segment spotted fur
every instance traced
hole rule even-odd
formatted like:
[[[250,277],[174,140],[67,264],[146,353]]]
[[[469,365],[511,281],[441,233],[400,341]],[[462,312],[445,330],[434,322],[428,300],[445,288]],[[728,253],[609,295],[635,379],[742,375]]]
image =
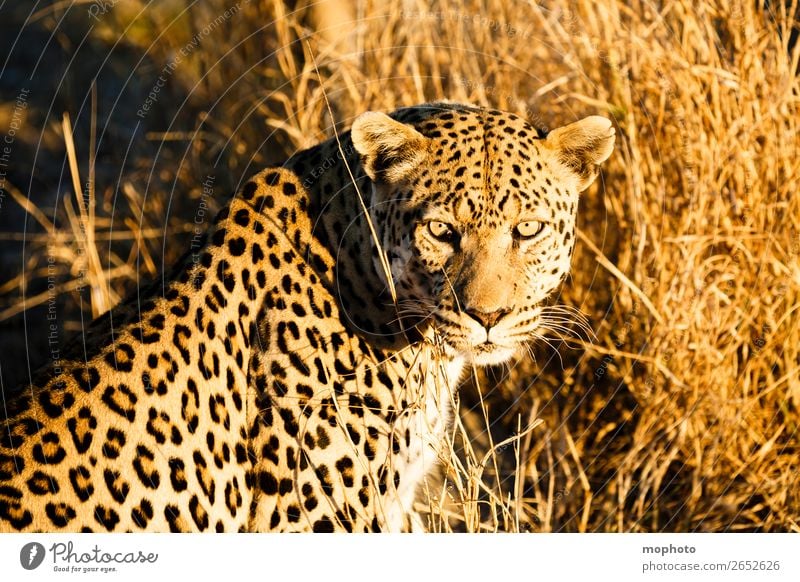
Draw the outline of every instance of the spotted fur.
[[[589,185],[613,147],[614,133],[609,121],[594,116],[545,135],[515,115],[454,104],[434,104],[359,116],[348,134],[296,154],[280,167],[266,169],[244,185],[216,218],[203,247],[190,251],[170,276],[102,317],[72,347],[69,361],[9,399],[0,440],[0,531],[394,531],[424,527],[412,508],[419,486],[437,462],[437,450],[450,419],[452,397],[465,363],[490,364],[506,361],[537,333],[542,303],[567,274],[573,245],[578,192]]]

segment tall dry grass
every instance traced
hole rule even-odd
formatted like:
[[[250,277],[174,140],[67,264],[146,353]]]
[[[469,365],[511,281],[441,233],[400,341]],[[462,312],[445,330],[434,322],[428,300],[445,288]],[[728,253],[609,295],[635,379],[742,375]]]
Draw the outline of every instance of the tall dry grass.
[[[531,356],[503,369],[476,372],[459,393],[459,412],[439,482],[431,482],[420,506],[435,531],[799,531],[800,277],[800,160],[798,153],[798,47],[792,43],[798,4],[718,0],[709,3],[564,0],[550,2],[454,1],[360,2],[353,25],[330,21],[331,31],[352,30],[347,39],[324,33],[326,20],[307,8],[293,9],[276,0],[249,1],[206,35],[202,33],[226,8],[219,0],[186,10],[189,3],[166,2],[141,12],[141,2],[120,3],[94,23],[74,6],[64,19],[64,3],[39,12],[33,25],[60,32],[65,53],[80,52],[76,33],[91,24],[90,42],[110,64],[73,65],[69,75],[92,78],[95,65],[129,80],[115,109],[100,81],[94,102],[87,82],[72,103],[40,115],[43,141],[65,160],[63,198],[54,199],[55,181],[35,191],[13,183],[6,189],[30,216],[25,234],[6,226],[8,240],[25,239],[23,267],[1,284],[3,333],[9,339],[21,330],[21,309],[49,306],[55,288],[63,335],[136,288],[140,280],[156,275],[188,245],[200,204],[218,206],[223,194],[262,166],[345,129],[357,113],[445,98],[493,106],[524,114],[540,126],[553,127],[591,113],[612,116],[618,127],[618,149],[605,167],[602,181],[582,198],[579,239],[571,277],[558,300],[586,313],[597,337],[568,334],[537,346]],[[198,34],[199,42],[170,73],[156,105],[132,136],[120,119],[132,119],[158,77]],[[217,196],[203,198],[202,179],[211,174]],[[74,139],[62,113],[83,121]],[[99,132],[105,136],[98,155],[88,155]]]

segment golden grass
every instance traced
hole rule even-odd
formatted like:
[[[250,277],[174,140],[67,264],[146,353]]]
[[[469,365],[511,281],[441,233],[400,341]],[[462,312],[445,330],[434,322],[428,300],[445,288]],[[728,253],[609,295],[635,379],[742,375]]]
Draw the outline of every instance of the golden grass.
[[[181,3],[167,3],[139,14],[137,2],[122,3],[101,17],[92,32],[93,43],[108,48],[119,40],[150,63],[133,71],[134,60],[114,64],[140,81],[142,101],[157,77],[194,35],[201,35],[198,47],[181,59],[145,123],[151,153],[128,161],[118,188],[115,173],[96,171],[88,139],[75,140],[69,166],[76,191],[55,210],[10,185],[8,191],[41,227],[26,235],[25,271],[1,285],[0,319],[18,318],[24,291],[28,308],[51,297],[42,282],[54,275],[67,330],[79,326],[78,298],[86,315],[95,315],[136,287],[138,279],[155,276],[188,245],[206,174],[215,175],[215,191],[229,190],[261,166],[333,135],[333,119],[342,131],[358,113],[444,98],[494,106],[524,114],[540,126],[553,127],[591,113],[611,116],[618,126],[618,148],[605,168],[602,182],[583,197],[574,270],[559,299],[587,314],[597,338],[564,338],[542,345],[508,369],[480,372],[461,389],[450,450],[443,453],[445,476],[421,503],[435,531],[800,531],[800,453],[797,433],[800,416],[800,167],[797,106],[800,48],[790,43],[798,2],[665,2],[558,0],[544,4],[493,1],[394,2],[364,2],[350,38],[332,45],[331,35],[310,33],[307,10],[292,12],[277,0],[251,1],[204,36],[202,30],[225,10],[220,1],[184,12]],[[61,13],[57,9],[37,15],[40,26],[53,28]],[[67,145],[74,142],[60,111],[55,120]],[[134,99],[122,107],[141,107]]]

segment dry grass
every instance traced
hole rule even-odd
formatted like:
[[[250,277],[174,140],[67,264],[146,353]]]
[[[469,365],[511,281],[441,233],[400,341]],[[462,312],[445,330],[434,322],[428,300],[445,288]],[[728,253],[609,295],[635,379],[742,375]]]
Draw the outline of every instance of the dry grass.
[[[566,337],[537,347],[533,355],[504,370],[481,372],[460,391],[460,414],[445,461],[446,479],[431,488],[426,507],[433,530],[582,531],[799,531],[800,279],[800,168],[797,103],[800,48],[789,42],[797,3],[717,2],[555,1],[546,3],[458,2],[363,2],[350,40],[332,46],[329,34],[310,35],[306,11],[292,12],[277,0],[252,0],[206,35],[202,31],[225,10],[216,0],[185,12],[183,2],[165,2],[141,14],[136,2],[120,3],[94,23],[79,5],[59,24],[64,7],[42,11],[31,26],[58,30],[63,51],[71,55],[90,22],[90,47],[101,56],[74,62],[67,75],[86,81],[62,107],[34,115],[40,95],[34,93],[27,113],[55,158],[69,163],[37,189],[9,182],[1,216],[9,214],[13,199],[27,210],[28,228],[4,226],[6,240],[25,240],[22,272],[18,254],[0,289],[4,339],[20,338],[21,309],[56,303],[64,334],[134,290],[140,279],[155,276],[187,246],[201,202],[211,206],[259,167],[334,134],[323,93],[329,97],[338,129],[345,129],[357,113],[443,98],[475,102],[523,113],[539,125],[552,127],[588,114],[611,115],[618,125],[618,148],[605,169],[603,183],[586,193],[581,208],[581,235],[571,278],[559,299],[587,314],[597,338]],[[200,45],[181,59],[144,121],[134,116],[164,68],[199,33]],[[107,54],[114,79],[133,79],[125,89],[98,81],[94,116],[89,82]],[[48,345],[30,337],[30,360],[45,361]],[[213,174],[215,199],[202,198],[201,181]],[[92,139],[102,132],[98,156],[90,156]],[[70,112],[76,131],[74,140],[61,112]],[[142,121],[139,133],[131,135],[132,122]],[[47,325],[31,316],[27,327]],[[13,111],[5,103],[0,122]]]

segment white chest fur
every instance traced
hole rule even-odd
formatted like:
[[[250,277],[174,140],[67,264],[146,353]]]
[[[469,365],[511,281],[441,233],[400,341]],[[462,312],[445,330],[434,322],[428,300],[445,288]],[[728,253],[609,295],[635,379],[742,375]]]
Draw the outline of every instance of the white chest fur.
[[[416,362],[409,373],[409,378],[416,381],[409,383],[407,392],[410,397],[405,413],[399,416],[395,426],[395,434],[402,438],[409,431],[410,445],[400,459],[394,459],[395,467],[403,476],[385,508],[387,530],[392,531],[401,531],[405,524],[405,516],[409,516],[412,531],[424,531],[424,527],[412,508],[420,486],[432,470],[440,463],[439,459],[445,443],[445,431],[450,424],[454,399],[464,365],[463,359],[442,358],[430,347],[425,346],[417,355]]]

